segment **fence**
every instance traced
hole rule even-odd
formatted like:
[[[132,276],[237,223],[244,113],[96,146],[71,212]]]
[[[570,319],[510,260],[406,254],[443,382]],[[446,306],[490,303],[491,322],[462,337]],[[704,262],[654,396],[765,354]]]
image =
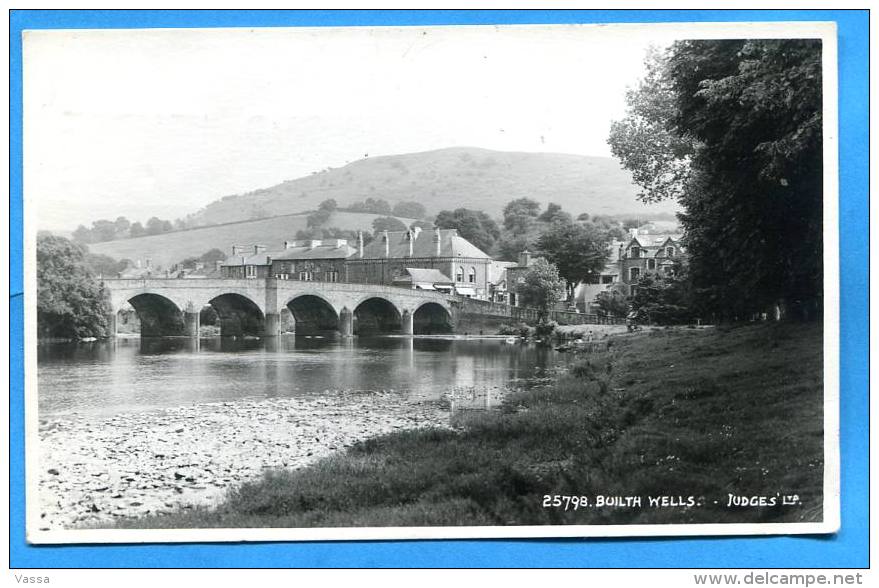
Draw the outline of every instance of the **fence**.
[[[527,322],[537,322],[539,313],[536,309],[512,306],[502,303],[479,300],[464,297],[460,297],[453,302],[462,314],[473,314],[509,318],[514,321]],[[563,325],[590,324],[625,324],[625,319],[617,317],[610,317],[593,314],[588,314],[569,311],[553,310],[549,312],[548,319]]]

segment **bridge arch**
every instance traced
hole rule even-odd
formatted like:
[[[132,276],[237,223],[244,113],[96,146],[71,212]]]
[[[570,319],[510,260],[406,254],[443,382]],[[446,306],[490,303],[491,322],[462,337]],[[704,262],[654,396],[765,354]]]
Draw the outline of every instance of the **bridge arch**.
[[[227,292],[216,295],[206,302],[213,307],[219,316],[221,336],[260,336],[265,334],[266,322],[265,315],[260,305],[246,295],[235,292]]]
[[[374,295],[362,298],[354,307],[353,314],[353,332],[357,335],[400,332],[402,325],[402,314],[398,307],[388,299],[381,296]]]
[[[178,336],[184,334],[184,318],[183,311],[177,303],[169,298],[160,294],[149,292],[140,292],[123,300],[132,306],[140,322],[140,333],[142,337]],[[118,313],[124,304],[120,303],[114,305],[114,313]]]
[[[295,322],[295,332],[302,334],[309,334],[339,330],[339,314],[331,301],[321,294],[314,292],[303,292],[289,297],[284,305],[290,312]]]
[[[431,301],[427,301],[420,304],[413,313],[413,334],[445,334],[453,332],[453,320],[450,311],[443,305],[437,302]]]

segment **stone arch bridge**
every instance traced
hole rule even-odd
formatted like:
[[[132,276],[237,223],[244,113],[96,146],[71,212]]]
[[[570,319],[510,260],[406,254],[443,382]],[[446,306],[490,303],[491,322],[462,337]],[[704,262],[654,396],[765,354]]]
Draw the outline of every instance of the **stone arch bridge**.
[[[109,332],[115,336],[117,314],[127,303],[133,307],[140,319],[142,336],[198,336],[202,309],[211,305],[219,317],[221,336],[278,336],[283,322],[287,331],[307,332],[338,331],[344,336],[376,332],[410,334],[452,332],[455,324],[455,296],[432,291],[416,290],[378,285],[266,279],[177,279],[149,278],[145,279],[104,279],[103,284],[109,295],[111,308]]]

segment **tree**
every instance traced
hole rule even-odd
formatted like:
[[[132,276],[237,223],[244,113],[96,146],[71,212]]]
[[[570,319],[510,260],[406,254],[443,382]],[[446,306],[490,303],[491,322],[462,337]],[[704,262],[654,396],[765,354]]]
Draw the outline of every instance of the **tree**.
[[[37,239],[37,324],[40,337],[84,338],[105,336],[107,331],[107,317],[110,311],[106,292],[86,264],[85,251],[82,247],[62,237],[44,235]]]
[[[395,216],[407,218],[422,219],[427,216],[426,208],[421,204],[417,202],[407,201],[396,202],[393,208],[393,215]]]
[[[403,231],[407,230],[407,226],[403,222],[396,218],[391,216],[386,216],[384,217],[379,217],[373,220],[372,225],[374,234],[377,235],[384,231]]]
[[[484,212],[461,208],[452,211],[446,210],[440,212],[435,219],[435,225],[442,229],[456,229],[459,235],[469,241],[484,252],[491,252],[495,243],[500,237],[500,231],[495,221]]]
[[[133,222],[129,229],[129,236],[132,238],[143,236],[147,233],[143,226],[140,222]]]
[[[360,212],[385,215],[391,215],[392,209],[389,203],[382,199],[374,199],[370,197],[363,201],[353,203],[347,207],[348,210],[354,212]]]
[[[656,202],[667,199],[677,199],[683,194],[683,188],[690,173],[689,158],[694,152],[693,138],[675,128],[671,121],[676,105],[677,96],[673,87],[673,82],[667,74],[668,55],[652,47],[645,58],[646,75],[635,89],[629,89],[626,93],[627,115],[622,121],[612,121],[609,140],[612,154],[620,160],[624,168],[632,172],[634,183],[643,189],[637,196],[644,202]]]
[[[554,223],[558,222],[569,223],[573,220],[570,214],[563,211],[561,206],[554,203],[550,203],[545,211],[537,217],[539,221],[546,223]]]
[[[642,275],[637,283],[631,303],[632,310],[649,322],[661,325],[684,324],[692,320],[695,315],[693,302],[691,298],[690,283],[683,271],[679,268],[678,272],[670,275],[660,275],[652,272]]]
[[[127,218],[123,216],[118,216],[114,223],[115,227],[115,238],[124,238],[128,237],[128,233],[130,228],[131,223]]]
[[[540,209],[540,205],[537,201],[527,198],[521,198],[509,202],[503,209],[503,225],[505,229],[515,235],[525,234],[531,229],[539,214]]]
[[[84,259],[87,266],[90,271],[99,276],[114,277],[128,266],[127,260],[122,260],[118,261],[111,257],[106,255],[87,252]]]
[[[596,302],[600,309],[606,316],[619,317],[624,317],[628,314],[630,307],[626,296],[621,292],[615,289],[601,291],[596,297]]]
[[[148,219],[146,226],[146,235],[156,235],[162,233],[164,228],[162,220],[155,216]]]
[[[116,225],[114,222],[104,219],[100,219],[92,223],[91,233],[93,242],[102,242],[114,240],[116,237]]]
[[[83,244],[87,244],[92,242],[92,235],[90,229],[81,224],[73,231],[72,236],[73,240],[78,243]]]
[[[740,319],[756,313],[788,308],[800,310],[800,316],[816,316],[821,306],[823,279],[821,239],[823,192],[821,45],[818,40],[719,40],[681,41],[648,59],[648,76],[627,98],[629,109],[626,119],[613,124],[609,143],[642,190],[642,201],[677,198],[685,210],[680,219],[684,229],[694,296],[721,318]]]
[[[327,211],[331,212],[337,209],[338,207],[337,203],[335,199],[329,199],[322,201],[319,205],[318,209],[322,211]]]
[[[212,248],[204,253],[199,257],[200,261],[209,264],[214,263],[218,261],[224,261],[227,257],[226,253],[221,250],[217,248]]]
[[[308,215],[307,220],[307,227],[312,228],[321,227],[327,223],[332,215],[333,211],[329,209],[322,208]]]
[[[581,282],[595,282],[607,261],[609,253],[608,248],[610,239],[607,234],[599,230],[591,223],[582,224],[567,220],[552,223],[537,241],[537,251],[557,267],[560,275],[567,281],[568,299],[572,299],[577,284]]]
[[[565,283],[561,278],[555,265],[541,258],[537,258],[523,277],[523,282],[518,284],[517,289],[520,300],[524,306],[535,308],[538,312],[538,323],[546,322],[549,312],[560,299],[565,292]]]

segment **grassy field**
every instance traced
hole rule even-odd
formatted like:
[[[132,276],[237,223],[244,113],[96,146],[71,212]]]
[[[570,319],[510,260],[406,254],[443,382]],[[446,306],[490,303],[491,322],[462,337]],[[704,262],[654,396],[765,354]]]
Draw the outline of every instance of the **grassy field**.
[[[559,377],[511,396],[501,410],[460,417],[454,430],[424,430],[401,432],[373,439],[299,472],[277,472],[237,490],[218,508],[120,522],[123,527],[301,527],[328,526],[586,524],[820,521],[821,517],[823,464],[822,353],[821,325],[765,324],[726,328],[672,329],[617,336],[606,352],[579,355]],[[546,494],[584,496],[641,496],[642,508],[543,508]],[[778,493],[799,495],[799,506],[727,507],[728,494],[773,497]],[[694,497],[696,505],[655,508],[648,505],[648,497]]]
[[[107,255],[115,259],[150,260],[154,266],[165,268],[188,257],[198,256],[213,248],[217,248],[229,254],[233,244],[249,246],[256,244],[265,245],[271,251],[282,249],[284,240],[293,240],[297,231],[307,227],[307,213],[302,213],[177,231],[149,236],[90,244],[88,249],[92,252]],[[338,211],[333,214],[327,226],[349,230],[361,230],[372,233],[372,221],[382,215]],[[408,226],[413,219],[401,218]]]

